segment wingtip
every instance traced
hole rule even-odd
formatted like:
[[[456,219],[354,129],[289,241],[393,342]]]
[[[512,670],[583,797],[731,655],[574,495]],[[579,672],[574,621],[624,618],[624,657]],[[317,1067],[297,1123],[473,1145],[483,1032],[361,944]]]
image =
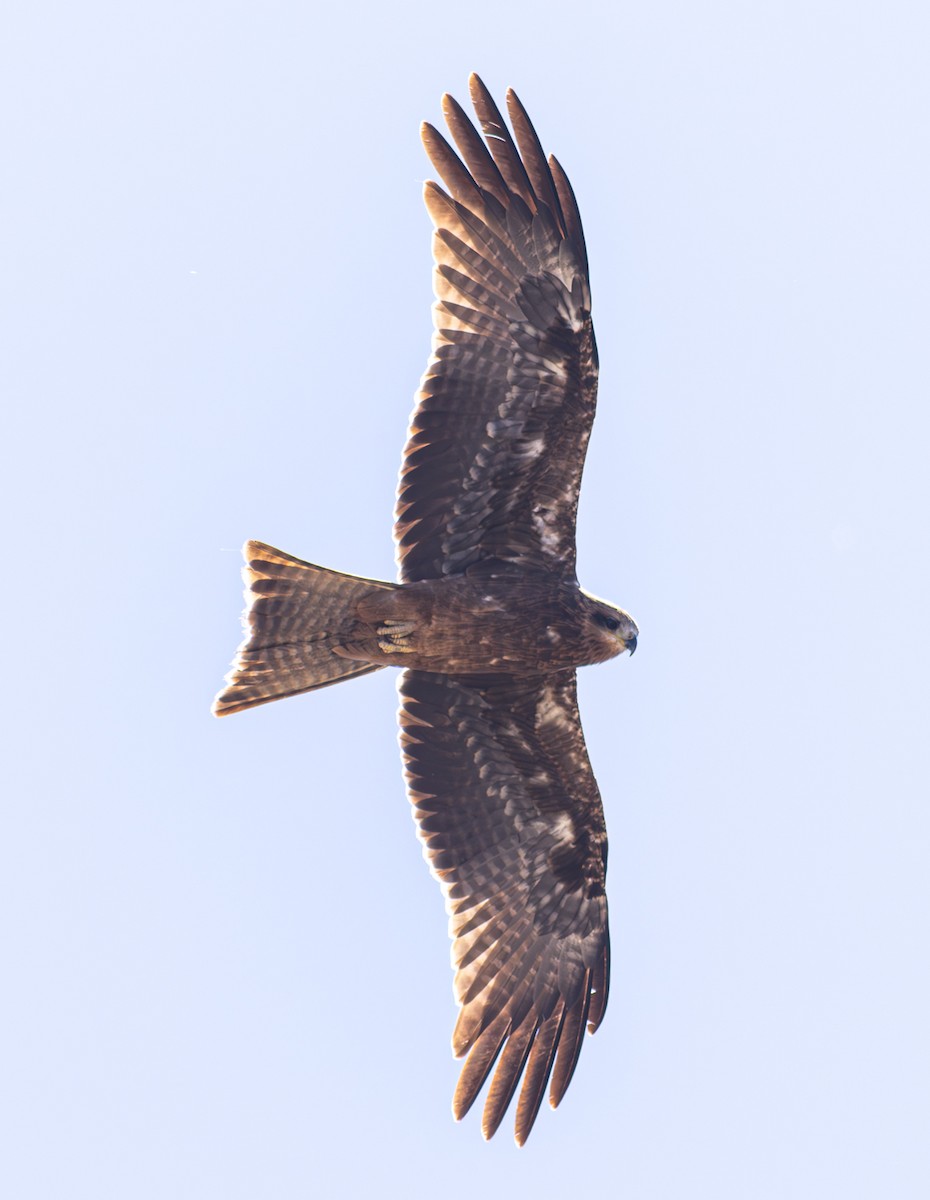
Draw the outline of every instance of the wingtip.
[[[512,87],[507,87],[505,95],[505,103],[508,115],[512,122],[517,118],[521,117],[529,123],[529,118],[516,90]]]
[[[473,105],[477,108],[480,104],[484,103],[493,102],[490,92],[483,80],[476,72],[472,72],[469,77],[469,95]]]
[[[243,710],[247,705],[246,705],[223,699],[228,689],[224,689],[224,691],[217,694],[212,703],[210,711],[213,716],[217,718],[222,718]]]
[[[489,1115],[487,1105],[486,1105],[482,1115],[481,1126],[481,1134],[485,1141],[490,1141],[498,1131],[505,1115],[506,1111],[506,1107]]]

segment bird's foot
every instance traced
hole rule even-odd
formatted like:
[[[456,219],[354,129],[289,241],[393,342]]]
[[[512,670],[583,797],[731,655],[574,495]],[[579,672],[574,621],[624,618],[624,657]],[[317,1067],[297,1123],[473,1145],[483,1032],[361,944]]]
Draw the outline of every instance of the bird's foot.
[[[411,642],[411,635],[415,628],[415,622],[407,620],[395,620],[385,619],[376,629],[379,647],[384,654],[402,653],[412,653],[414,648]]]

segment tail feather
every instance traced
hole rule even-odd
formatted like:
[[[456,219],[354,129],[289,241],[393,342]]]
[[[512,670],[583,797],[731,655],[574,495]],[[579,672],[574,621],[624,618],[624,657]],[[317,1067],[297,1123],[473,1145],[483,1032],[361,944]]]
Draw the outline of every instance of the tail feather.
[[[299,694],[380,669],[379,665],[340,656],[334,651],[348,639],[358,601],[375,590],[394,588],[393,584],[352,576],[310,564],[258,541],[248,541],[243,548],[246,610],[242,619],[247,635],[226,678],[228,686],[217,695],[212,708],[215,715],[222,716],[288,696]]]

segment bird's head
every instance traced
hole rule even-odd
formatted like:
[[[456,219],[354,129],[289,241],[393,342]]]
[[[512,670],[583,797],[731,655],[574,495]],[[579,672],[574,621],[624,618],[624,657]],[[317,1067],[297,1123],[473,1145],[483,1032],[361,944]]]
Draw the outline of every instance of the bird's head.
[[[586,596],[588,603],[588,620],[605,652],[605,657],[612,657],[626,650],[632,655],[636,649],[638,641],[638,627],[630,615],[626,612],[593,597]]]

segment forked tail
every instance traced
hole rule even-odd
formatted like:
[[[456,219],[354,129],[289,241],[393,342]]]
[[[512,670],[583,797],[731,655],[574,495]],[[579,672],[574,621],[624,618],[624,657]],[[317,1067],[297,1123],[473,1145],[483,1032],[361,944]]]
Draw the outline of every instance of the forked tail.
[[[215,715],[222,716],[288,696],[299,694],[380,669],[374,664],[340,656],[334,651],[350,639],[358,601],[375,590],[394,588],[393,584],[352,576],[310,564],[257,541],[248,541],[243,548],[246,609],[243,620],[247,635],[226,678],[228,686],[217,695],[212,708]]]

